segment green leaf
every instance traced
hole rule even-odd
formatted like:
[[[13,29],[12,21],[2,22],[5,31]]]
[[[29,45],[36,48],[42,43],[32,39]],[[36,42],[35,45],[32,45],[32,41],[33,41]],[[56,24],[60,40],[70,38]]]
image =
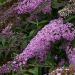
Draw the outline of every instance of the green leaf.
[[[29,69],[29,72],[33,73],[33,75],[38,75],[38,67],[33,68],[35,69]]]
[[[6,41],[3,37],[2,39],[2,45],[4,48]]]
[[[49,22],[46,20],[42,20],[44,21],[39,22],[39,24],[43,24]]]
[[[58,0],[52,0],[52,8],[54,8],[58,9],[60,7],[65,6],[66,2],[64,1],[60,1],[60,2],[59,4]]]
[[[31,21],[29,22],[35,25],[38,24],[34,21]]]
[[[0,3],[2,3],[6,1],[7,0],[0,0]]]
[[[36,30],[32,30],[29,35],[29,37],[33,36],[33,35],[35,31]]]
[[[75,19],[75,18],[74,14],[73,16],[69,16],[65,18],[65,22],[68,22],[74,19]]]

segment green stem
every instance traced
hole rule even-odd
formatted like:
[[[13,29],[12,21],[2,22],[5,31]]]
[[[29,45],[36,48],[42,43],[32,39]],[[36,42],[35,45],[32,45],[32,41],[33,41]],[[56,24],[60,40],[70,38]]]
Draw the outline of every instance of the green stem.
[[[75,18],[75,16],[70,16],[69,18],[64,21],[67,22],[68,22]]]

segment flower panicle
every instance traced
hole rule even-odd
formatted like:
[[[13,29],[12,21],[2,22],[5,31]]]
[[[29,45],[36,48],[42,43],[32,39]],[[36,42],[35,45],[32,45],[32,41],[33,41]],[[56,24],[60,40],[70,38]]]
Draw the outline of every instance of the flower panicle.
[[[19,54],[15,57],[13,61],[8,62],[8,63],[3,65],[3,66],[0,67],[0,73],[6,73],[11,71],[11,70],[15,71],[23,65],[26,65],[28,60],[31,58],[35,57],[35,58],[41,62],[45,60],[46,57],[48,52],[49,52],[50,49],[51,51],[52,46],[55,42],[60,40],[63,39],[71,42],[74,38],[75,37],[74,33],[75,35],[75,29],[73,28],[73,24],[69,23],[64,24],[63,21],[63,19],[62,18],[58,18],[58,19],[53,20],[49,22],[50,23],[45,26],[39,31],[38,32],[36,36],[34,37],[23,51],[23,52]]]

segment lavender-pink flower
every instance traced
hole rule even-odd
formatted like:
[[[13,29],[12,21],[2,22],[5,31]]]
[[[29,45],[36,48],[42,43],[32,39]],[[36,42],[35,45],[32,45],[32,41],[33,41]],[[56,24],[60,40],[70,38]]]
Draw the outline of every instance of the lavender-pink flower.
[[[73,48],[71,43],[67,43],[63,48],[64,49],[66,53],[70,64],[74,65],[75,67],[75,48],[74,46]]]
[[[32,15],[33,14],[33,15],[36,15],[38,13],[42,11],[45,15],[46,13],[51,13],[51,0],[18,0],[18,1],[16,1],[16,3],[13,4],[13,5],[11,5],[11,7],[6,10],[5,11],[4,10],[1,12],[1,15],[0,15],[0,22],[2,22],[8,19],[9,17],[12,17],[18,14],[26,14],[26,13],[30,13]],[[10,4],[12,4],[11,1]],[[3,12],[4,11],[4,12]]]
[[[45,13],[50,13],[51,11],[51,0],[21,0],[23,1],[18,0],[18,4],[16,8],[15,6],[15,11],[19,14],[26,13],[30,13],[36,9],[40,4],[46,1],[49,1],[50,3],[50,4],[43,8],[42,11]],[[40,7],[40,9],[41,9],[41,8]]]
[[[6,34],[10,33],[11,34],[12,33],[11,28],[12,28],[12,24],[10,22],[7,27],[4,28],[1,32],[1,33]]]
[[[54,43],[59,40],[64,39],[68,41],[72,41],[74,38],[75,36],[74,33],[75,35],[74,31],[75,29],[73,28],[73,24],[69,23],[64,24],[63,21],[64,20],[60,18],[58,19],[57,19],[50,21],[50,23],[43,27],[37,34],[30,42],[27,46],[23,51],[23,52],[16,56],[13,61],[9,61],[8,63],[3,65],[3,66],[0,67],[0,73],[6,73],[11,71],[11,70],[15,71],[19,68],[21,67],[19,66],[25,65],[29,59],[35,57],[35,58],[39,58],[40,61],[43,61],[45,58],[47,54],[51,48],[53,43]]]

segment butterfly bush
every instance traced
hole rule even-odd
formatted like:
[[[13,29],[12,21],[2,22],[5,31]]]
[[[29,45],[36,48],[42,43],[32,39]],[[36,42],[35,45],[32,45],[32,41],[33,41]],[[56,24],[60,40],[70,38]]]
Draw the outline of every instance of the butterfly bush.
[[[75,46],[74,48],[70,42],[68,43],[67,44],[62,46],[62,49],[64,49],[66,53],[70,64],[74,65],[75,67]]]
[[[42,3],[45,1],[48,1],[46,0],[21,0],[23,1],[19,0],[18,0],[18,4],[15,8],[15,11],[19,14],[26,13],[30,13],[35,9]],[[50,13],[51,12],[51,0],[47,0],[50,2],[50,4],[43,8],[42,11],[44,13]],[[41,9],[41,8],[40,7],[40,9]]]
[[[12,28],[12,24],[10,24],[2,30],[1,33],[6,34],[10,33],[11,34],[12,33],[11,28]]]
[[[62,18],[58,18],[58,19],[53,20],[49,22],[50,23],[46,25],[39,31],[38,31],[37,35],[34,37],[23,51],[23,52],[17,55],[14,59],[15,60],[10,61],[5,64],[2,64],[4,65],[0,67],[0,73],[6,73],[11,71],[11,70],[15,71],[21,67],[22,66],[27,64],[27,62],[29,59],[34,57],[38,59],[36,60],[43,61],[44,61],[45,57],[46,57],[48,52],[50,51],[48,50],[51,50],[52,45],[58,41],[62,39],[66,40],[70,42],[74,39],[75,35],[73,34],[75,34],[75,30],[73,26],[73,24],[69,23],[65,23],[64,25],[63,20]]]
[[[67,46],[66,49],[65,48],[69,61],[69,63],[75,65],[75,48],[73,48],[69,46]]]

